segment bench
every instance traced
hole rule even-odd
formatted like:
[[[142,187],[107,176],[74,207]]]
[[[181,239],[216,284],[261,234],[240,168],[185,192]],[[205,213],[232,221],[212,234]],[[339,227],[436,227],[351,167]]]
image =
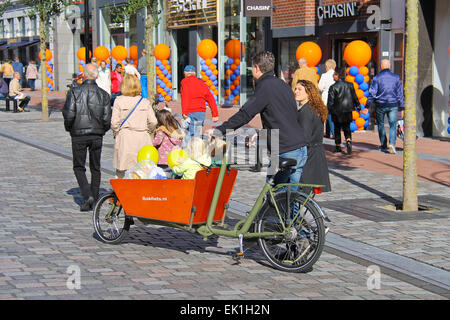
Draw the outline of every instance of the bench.
[[[10,111],[10,102],[13,102],[13,112],[18,112],[18,100],[8,96],[5,98],[0,97],[0,100],[4,100],[5,102],[5,111]]]

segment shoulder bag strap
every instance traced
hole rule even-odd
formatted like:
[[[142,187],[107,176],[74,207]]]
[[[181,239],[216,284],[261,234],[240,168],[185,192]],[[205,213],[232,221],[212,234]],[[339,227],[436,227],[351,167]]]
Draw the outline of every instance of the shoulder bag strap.
[[[136,105],[127,116],[123,121],[120,126],[120,129],[123,125],[128,119],[135,110],[140,103],[143,98],[142,96],[141,98]]]

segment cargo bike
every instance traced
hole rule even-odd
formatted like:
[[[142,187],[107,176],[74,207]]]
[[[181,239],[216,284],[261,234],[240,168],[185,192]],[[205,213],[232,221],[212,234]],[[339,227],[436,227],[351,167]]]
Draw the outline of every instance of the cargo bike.
[[[147,225],[151,224],[177,228],[202,235],[206,241],[212,235],[232,237],[239,239],[239,249],[235,257],[242,257],[244,253],[244,239],[255,239],[268,261],[277,269],[289,272],[307,272],[319,258],[323,250],[325,239],[325,231],[324,220],[329,221],[323,210],[313,199],[314,195],[320,192],[322,186],[318,185],[282,183],[274,186],[272,179],[265,184],[246,218],[239,221],[232,228],[224,223],[232,191],[236,180],[237,170],[228,166],[226,157],[223,157],[220,167],[209,167],[198,172],[193,180],[172,179],[164,180],[148,180],[114,179],[110,180],[113,191],[103,195],[94,206],[93,221],[96,234],[105,243],[118,244],[124,239],[136,219]],[[294,159],[280,159],[279,172],[289,170],[297,164]],[[308,193],[290,190],[293,185],[309,189]]]

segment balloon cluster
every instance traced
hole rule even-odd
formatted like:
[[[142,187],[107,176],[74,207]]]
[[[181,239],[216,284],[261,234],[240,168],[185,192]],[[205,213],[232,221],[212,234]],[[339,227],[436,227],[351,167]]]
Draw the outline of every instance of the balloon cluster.
[[[169,60],[170,54],[170,49],[167,45],[163,44],[159,44],[155,46],[154,53],[156,60],[155,64],[157,65],[156,72],[156,80],[157,86],[158,100],[162,102],[162,101],[171,102],[173,94],[172,89],[172,81],[171,68]]]
[[[48,62],[52,59],[52,53],[50,50],[46,49],[45,53],[46,65],[46,78],[47,82],[46,83],[46,87],[47,91],[54,91],[53,69],[53,65]],[[41,58],[41,54],[39,51],[39,58]]]
[[[238,105],[240,100],[240,70],[241,48],[241,44],[239,40],[229,40],[225,47],[225,53],[228,58],[226,63],[225,78],[225,102],[229,104],[233,104]],[[242,54],[244,53],[244,49],[243,50]]]
[[[372,56],[372,51],[369,45],[365,42],[360,40],[356,40],[347,45],[344,51],[344,58],[346,62],[350,67],[347,70],[347,75],[345,80],[353,84],[355,91],[360,103],[361,112],[354,110],[352,113],[353,120],[350,125],[351,132],[358,130],[364,130],[369,124],[370,115],[366,106],[369,94],[369,69],[365,66],[369,63]]]
[[[217,104],[219,90],[217,89],[218,81],[218,72],[217,65],[218,61],[215,57],[217,54],[218,50],[217,46],[215,42],[209,39],[204,39],[198,44],[197,48],[197,52],[200,57],[201,69],[200,74],[202,79],[208,87],[213,95]]]

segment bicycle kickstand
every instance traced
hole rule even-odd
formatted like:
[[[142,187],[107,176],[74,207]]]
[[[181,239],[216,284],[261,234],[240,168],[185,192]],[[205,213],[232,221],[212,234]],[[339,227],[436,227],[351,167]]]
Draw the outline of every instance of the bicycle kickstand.
[[[244,257],[243,240],[244,239],[243,234],[239,234],[239,251],[233,256],[234,260],[238,261],[242,258]]]

